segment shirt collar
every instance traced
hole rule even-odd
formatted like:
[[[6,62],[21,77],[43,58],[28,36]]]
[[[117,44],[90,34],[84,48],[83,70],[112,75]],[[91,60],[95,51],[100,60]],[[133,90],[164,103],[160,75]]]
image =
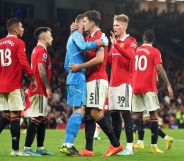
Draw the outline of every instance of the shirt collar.
[[[152,44],[142,44],[142,46],[152,46]]]
[[[125,36],[119,39],[119,40],[124,41],[128,36],[129,38],[129,34],[126,34]]]
[[[46,47],[43,43],[39,42],[38,42],[37,45],[42,46],[46,51],[47,49]]]
[[[16,37],[17,39],[17,36],[12,34],[8,34],[7,37]]]
[[[90,35],[92,38],[96,32],[100,30],[98,27],[97,29],[93,31]]]

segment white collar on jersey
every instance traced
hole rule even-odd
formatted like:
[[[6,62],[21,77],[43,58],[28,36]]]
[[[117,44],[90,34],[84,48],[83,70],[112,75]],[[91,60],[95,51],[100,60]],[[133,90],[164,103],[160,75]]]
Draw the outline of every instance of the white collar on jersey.
[[[129,38],[129,34],[126,34],[125,36],[119,39],[119,40],[124,41],[128,36]]]
[[[47,50],[46,46],[42,43],[40,42],[39,42],[36,44],[41,46],[46,50]]]
[[[142,46],[152,46],[152,44],[142,44]]]
[[[97,31],[101,30],[98,28],[90,34],[91,36],[92,38],[96,32]]]
[[[8,33],[7,37],[16,37],[17,39],[17,36],[12,34],[10,34]]]

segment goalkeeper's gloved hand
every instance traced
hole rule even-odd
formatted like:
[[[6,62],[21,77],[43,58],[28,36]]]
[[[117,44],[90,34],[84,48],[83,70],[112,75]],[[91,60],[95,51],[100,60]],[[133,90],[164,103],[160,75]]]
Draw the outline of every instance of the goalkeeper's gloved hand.
[[[107,37],[106,37],[104,33],[103,33],[100,39],[98,40],[97,41],[98,46],[108,46],[109,41]]]

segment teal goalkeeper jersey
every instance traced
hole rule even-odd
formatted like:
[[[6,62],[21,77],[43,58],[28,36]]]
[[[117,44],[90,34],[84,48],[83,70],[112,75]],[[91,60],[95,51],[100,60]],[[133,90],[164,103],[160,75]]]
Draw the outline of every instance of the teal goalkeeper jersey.
[[[96,41],[90,42],[85,42],[83,35],[77,30],[70,35],[70,36],[67,43],[66,50],[66,54],[65,58],[64,67],[67,73],[67,81],[66,79],[67,85],[75,85],[80,81],[86,81],[85,74],[85,69],[80,70],[82,71],[75,72],[75,73],[70,71],[70,66],[73,64],[80,64],[84,62],[85,58],[84,50],[85,51],[89,49],[96,48],[97,48],[97,43]]]

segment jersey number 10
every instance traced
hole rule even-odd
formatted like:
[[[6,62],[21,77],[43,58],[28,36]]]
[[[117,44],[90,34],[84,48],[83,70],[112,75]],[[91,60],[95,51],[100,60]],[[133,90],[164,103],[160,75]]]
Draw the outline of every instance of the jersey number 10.
[[[0,57],[1,65],[2,67],[6,66],[10,66],[12,62],[11,55],[11,50],[9,49],[4,49],[6,50],[0,49]]]
[[[147,67],[147,59],[145,55],[141,55],[140,58],[137,54],[135,57],[136,61],[135,62],[135,70],[145,71]]]

